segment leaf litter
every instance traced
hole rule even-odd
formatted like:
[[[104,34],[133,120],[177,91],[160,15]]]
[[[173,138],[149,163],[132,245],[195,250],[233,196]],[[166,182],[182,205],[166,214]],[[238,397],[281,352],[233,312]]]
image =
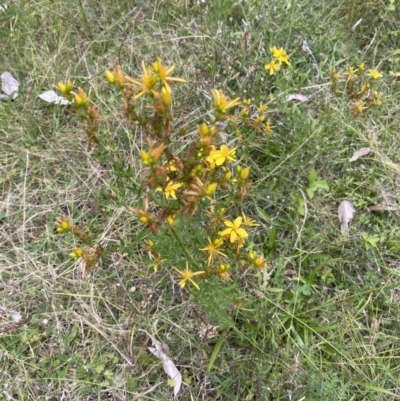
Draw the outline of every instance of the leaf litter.
[[[6,71],[1,74],[1,87],[2,91],[6,94],[0,96],[0,100],[7,100],[11,97],[11,100],[15,100],[18,96],[18,92],[20,84],[19,83],[12,75],[10,72]]]
[[[353,156],[349,159],[349,162],[353,162],[359,159],[359,158],[364,156],[368,154],[372,151],[372,149],[368,147],[364,147],[366,148],[361,148],[355,152],[354,152]]]
[[[341,224],[341,232],[343,235],[347,235],[349,230],[348,225],[349,221],[350,222],[354,215],[356,211],[354,207],[351,202],[345,200],[340,203],[338,210],[338,217]]]
[[[180,390],[182,381],[182,377],[179,371],[173,362],[167,355],[163,350],[162,344],[158,341],[150,334],[146,330],[138,329],[146,334],[151,338],[153,347],[148,347],[148,350],[157,358],[162,361],[164,371],[174,382],[174,396],[176,397]]]

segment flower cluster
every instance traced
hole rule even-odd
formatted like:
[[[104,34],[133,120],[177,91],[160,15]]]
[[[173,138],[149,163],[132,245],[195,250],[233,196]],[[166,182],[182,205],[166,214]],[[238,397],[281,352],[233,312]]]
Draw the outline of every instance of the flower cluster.
[[[340,74],[335,69],[331,69],[330,73],[331,83],[331,91],[335,96],[339,95],[338,85],[341,81],[344,85],[344,89],[349,101],[349,107],[352,115],[356,116],[362,114],[370,110],[374,107],[381,105],[383,93],[374,89],[379,79],[384,76],[376,69],[371,69],[366,73],[364,63],[362,63],[357,67],[351,66],[347,71]]]
[[[261,253],[252,258],[248,253],[255,245],[247,242],[257,224],[244,215],[227,216],[227,205],[240,208],[251,184],[251,171],[247,161],[246,147],[240,148],[244,137],[239,129],[243,128],[248,135],[245,141],[251,141],[251,136],[261,132],[270,134],[274,128],[267,116],[266,104],[252,105],[250,100],[241,101],[239,97],[231,98],[220,89],[211,89],[212,106],[205,119],[190,128],[184,123],[176,125],[175,110],[173,99],[174,87],[177,83],[186,83],[185,79],[172,76],[174,65],[165,65],[159,57],[152,64],[141,63],[141,73],[136,77],[127,76],[119,65],[112,70],[105,71],[106,80],[119,91],[123,99],[123,115],[125,120],[143,134],[145,142],[137,156],[143,166],[144,173],[142,177],[139,204],[128,208],[149,231],[150,238],[143,246],[156,273],[169,258],[157,241],[158,235],[168,232],[168,241],[175,241],[181,249],[181,255],[186,255],[186,269],[179,268],[180,262],[168,261],[177,265],[174,269],[179,275],[179,285],[183,288],[188,283],[199,289],[196,279],[207,279],[214,275],[223,280],[231,280],[237,269],[253,266],[258,270],[268,267]],[[90,96],[80,88],[74,89],[74,84],[59,82],[58,89],[72,104],[79,116],[85,121],[89,141],[98,143],[98,122],[100,118]],[[83,277],[101,258],[103,250],[98,244],[93,246],[82,228],[76,225],[68,218],[59,218],[57,222],[57,232],[70,232],[84,242],[86,246],[78,246],[70,253],[70,257],[83,263]],[[185,234],[185,225],[195,216],[195,225],[200,221],[201,228],[197,234],[198,243],[205,242],[203,246],[190,247],[180,236]],[[275,63],[274,72],[283,64],[291,65],[285,50],[274,47],[270,49]],[[229,135],[231,126],[235,135]]]
[[[275,46],[269,49],[272,55],[272,59],[269,63],[265,65],[265,69],[268,71],[270,75],[274,75],[277,71],[279,71],[282,65],[284,64],[288,66],[290,66],[291,65],[289,59],[289,58],[286,52],[283,48],[277,49]]]
[[[241,216],[231,220],[224,215],[223,208],[214,208],[221,201],[217,194],[222,191],[231,199],[240,201],[246,196],[250,184],[250,166],[241,165],[238,146],[234,145],[235,141],[240,142],[238,136],[228,141],[222,141],[220,135],[224,122],[245,123],[249,127],[256,128],[263,124],[263,131],[270,133],[273,127],[266,118],[267,107],[262,104],[253,111],[249,102],[242,104],[239,98],[230,99],[222,90],[212,89],[213,109],[211,121],[204,121],[198,124],[195,131],[186,142],[181,141],[187,127],[175,127],[172,106],[173,83],[185,83],[184,79],[171,76],[175,66],[165,66],[160,58],[149,65],[142,61],[142,74],[137,78],[128,77],[119,66],[111,71],[106,71],[106,77],[109,83],[116,86],[122,93],[124,98],[124,115],[141,128],[147,140],[147,146],[140,151],[140,158],[147,172],[141,184],[148,194],[143,201],[142,207],[133,207],[129,208],[138,218],[155,236],[144,246],[156,272],[163,262],[161,252],[156,251],[156,234],[160,231],[170,231],[189,259],[184,270],[175,269],[181,277],[179,283],[182,288],[189,282],[199,289],[194,276],[205,278],[216,275],[223,280],[230,280],[233,261],[237,266],[246,265],[250,262],[244,246],[251,220]],[[209,220],[209,232],[215,234],[205,237],[209,244],[200,249],[187,249],[179,237],[179,224],[195,215],[201,214]],[[234,108],[242,105],[242,111],[238,117],[230,113]],[[289,62],[283,51],[277,50],[281,62]],[[199,252],[207,254],[204,265]],[[138,103],[142,98],[147,106]],[[196,271],[191,271],[189,267],[195,267]],[[247,117],[244,109],[249,111]]]
[[[56,229],[57,233],[71,233],[81,242],[86,245],[84,247],[78,246],[68,254],[72,259],[80,261],[80,274],[83,279],[91,269],[97,265],[101,258],[103,251],[102,247],[96,244],[92,245],[91,239],[82,227],[74,223],[70,217],[65,216],[63,217],[57,217],[55,222],[56,224]]]
[[[85,123],[87,129],[85,129],[89,143],[99,144],[98,134],[100,117],[97,106],[92,103],[89,95],[86,94],[83,89],[79,87],[75,90],[75,84],[71,82],[64,83],[60,81],[57,86],[62,95],[71,102],[73,107],[76,111],[81,120]]]

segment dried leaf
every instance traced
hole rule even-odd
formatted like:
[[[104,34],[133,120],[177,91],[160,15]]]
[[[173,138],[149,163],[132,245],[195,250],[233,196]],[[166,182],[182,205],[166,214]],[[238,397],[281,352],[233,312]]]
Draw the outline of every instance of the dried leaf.
[[[6,71],[1,74],[1,81],[2,91],[7,95],[13,100],[17,98],[18,96],[19,82],[14,78],[10,72]]]
[[[355,32],[356,29],[358,25],[362,22],[362,18],[360,18],[353,26],[351,30],[353,31],[351,32]]]
[[[379,205],[372,205],[367,207],[366,206],[366,210],[369,212],[378,211],[395,211],[396,209],[395,207]]]
[[[49,103],[61,105],[67,105],[71,103],[71,102],[64,98],[65,97],[60,96],[55,92],[52,90],[51,90],[44,92],[37,96],[46,102]]]
[[[291,269],[285,269],[283,273],[286,276],[290,276],[288,277],[294,276],[298,273],[295,270]]]
[[[356,211],[354,207],[351,202],[345,200],[340,203],[338,210],[338,217],[341,224],[341,231],[344,236],[348,233],[348,224],[353,217]]]
[[[180,390],[182,381],[182,377],[175,365],[172,361],[166,354],[163,350],[162,344],[158,341],[150,334],[144,330],[139,330],[144,332],[151,338],[153,347],[148,347],[149,351],[155,356],[162,361],[164,371],[170,378],[174,380],[174,396],[177,396]]]
[[[359,158],[368,154],[373,150],[367,147],[365,148],[361,148],[355,152],[351,158],[350,157],[349,162],[353,162],[359,159]]]
[[[20,313],[18,312],[13,312],[11,315],[12,319],[14,323],[19,323],[22,319],[22,317]]]
[[[300,102],[305,102],[309,101],[309,97],[301,94],[292,94],[287,97],[287,101],[288,101],[296,100]]]

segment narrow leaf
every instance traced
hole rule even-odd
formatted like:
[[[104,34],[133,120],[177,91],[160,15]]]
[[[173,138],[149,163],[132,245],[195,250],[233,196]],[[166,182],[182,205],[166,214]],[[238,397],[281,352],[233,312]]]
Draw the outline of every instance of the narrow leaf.
[[[379,205],[372,205],[367,207],[366,206],[366,210],[369,212],[378,211],[395,211],[396,209],[395,207]]]

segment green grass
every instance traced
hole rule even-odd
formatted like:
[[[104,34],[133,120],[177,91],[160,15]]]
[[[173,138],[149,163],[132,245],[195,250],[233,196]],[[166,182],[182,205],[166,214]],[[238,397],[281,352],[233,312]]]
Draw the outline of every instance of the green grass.
[[[400,9],[388,10],[389,1],[232,1],[142,1],[133,8],[130,1],[93,0],[68,2],[42,0],[13,2],[0,15],[0,72],[8,70],[22,83],[18,100],[0,104],[0,395],[7,400],[171,400],[173,395],[159,361],[147,351],[150,341],[139,329],[146,329],[169,347],[170,354],[185,379],[179,400],[396,400],[400,398],[400,314],[398,206],[399,190],[398,98],[399,81],[388,72],[400,70],[398,25]],[[177,67],[175,73],[189,82],[177,90],[176,102],[185,105],[179,119],[192,126],[204,116],[210,103],[206,96],[211,88],[223,88],[227,94],[269,104],[274,133],[268,138],[251,144],[248,152],[253,186],[241,209],[262,225],[252,240],[268,255],[271,271],[267,286],[262,275],[248,271],[240,273],[240,280],[226,286],[202,283],[202,291],[180,291],[170,265],[175,264],[168,240],[160,235],[168,262],[155,273],[141,245],[145,234],[136,219],[109,196],[113,193],[126,204],[138,207],[132,188],[143,175],[139,154],[145,143],[143,135],[117,116],[118,96],[104,80],[104,70],[120,64],[127,73],[137,74],[141,61],[151,62],[158,56]],[[371,114],[355,118],[348,112],[348,98],[330,94],[329,71],[332,67],[343,71],[362,62],[383,72],[383,104]],[[100,157],[87,144],[82,125],[68,108],[46,105],[36,95],[69,78],[91,92],[103,116],[100,134],[104,148]],[[81,280],[68,254],[75,245],[69,237],[55,234],[55,217],[66,214],[89,229],[96,240],[102,239],[121,255],[110,256],[85,280]],[[269,46],[286,48],[293,66],[271,78],[262,67],[269,61]],[[343,199],[351,200],[357,210],[347,239],[341,236],[336,208]],[[319,189],[311,200],[305,193],[311,168],[329,185],[329,190]],[[374,151],[353,163],[347,162],[355,150],[368,146]],[[202,326],[219,325],[216,336],[204,339],[198,334]],[[369,213],[365,206],[388,203],[397,210]],[[317,80],[312,57],[301,49],[305,39],[316,60],[323,79]],[[311,97],[308,103],[287,102],[286,96],[297,92]],[[13,311],[30,320],[19,328],[12,324]],[[377,239],[376,246],[367,250],[364,234]],[[302,198],[305,204],[304,216],[297,212]],[[362,17],[362,23],[352,32],[353,25]]]

